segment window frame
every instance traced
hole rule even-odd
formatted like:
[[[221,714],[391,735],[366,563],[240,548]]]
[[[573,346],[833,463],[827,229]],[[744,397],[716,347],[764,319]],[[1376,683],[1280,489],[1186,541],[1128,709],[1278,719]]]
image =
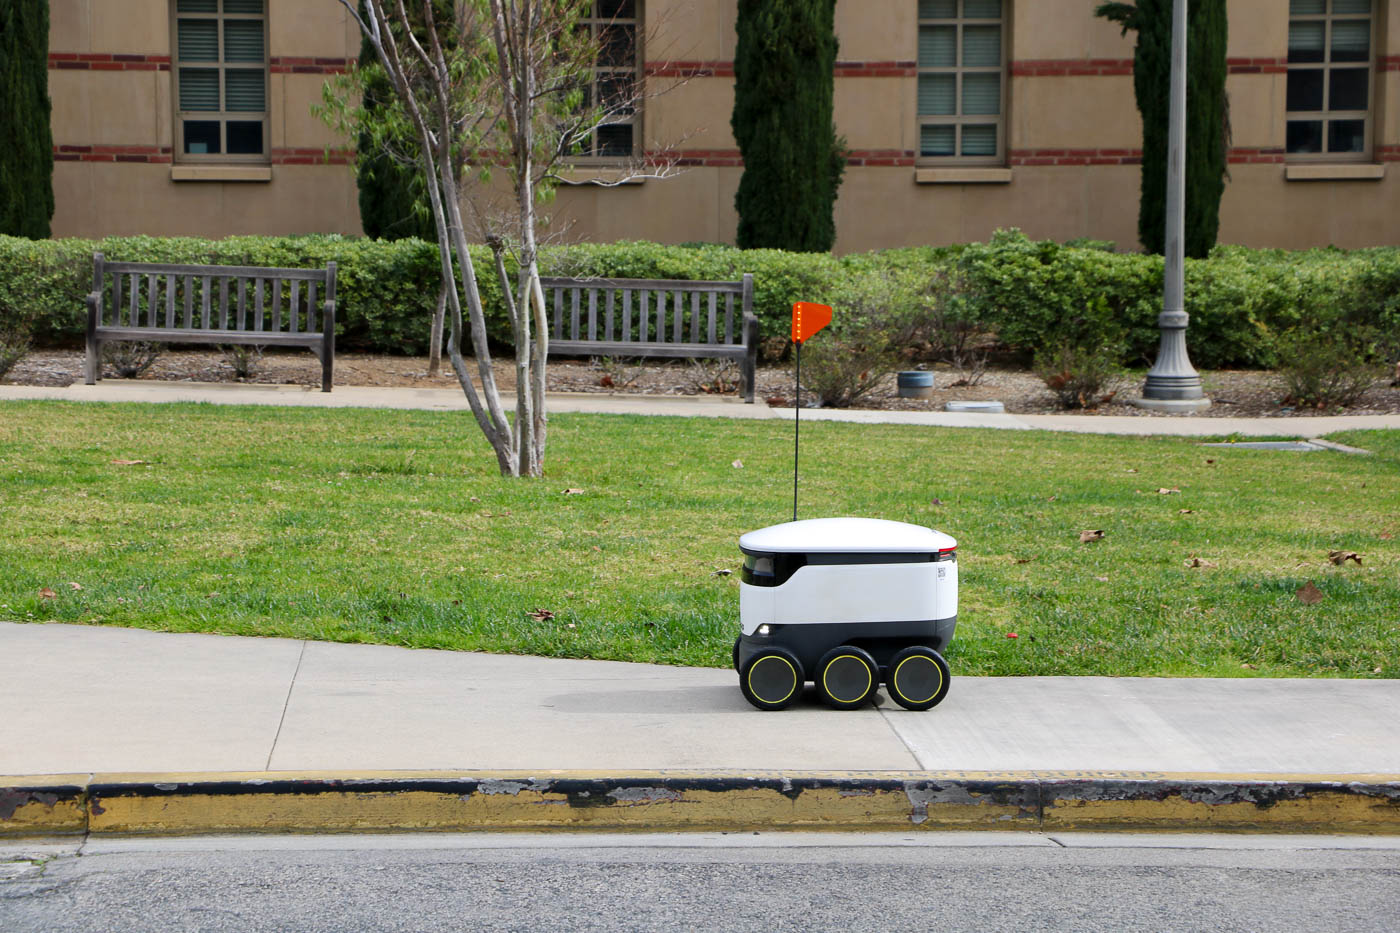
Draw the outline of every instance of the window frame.
[[[1372,0],[1370,10],[1365,13],[1334,13],[1334,0],[1325,0],[1324,13],[1295,14],[1289,11],[1288,24],[1291,33],[1293,23],[1299,21],[1320,21],[1324,23],[1322,57],[1320,62],[1292,62],[1285,59],[1284,114],[1284,141],[1285,161],[1292,163],[1347,163],[1368,162],[1373,160],[1376,119],[1376,101],[1380,71],[1378,67],[1378,28],[1381,24],[1376,0]],[[1329,108],[1332,74],[1334,70],[1359,70],[1363,65],[1366,69],[1367,106],[1365,110],[1333,110]],[[1364,61],[1332,62],[1332,43],[1333,23],[1339,21],[1363,21],[1368,23],[1368,52]],[[1288,80],[1295,71],[1321,71],[1323,76],[1321,92],[1322,110],[1288,110]],[[1289,123],[1317,121],[1322,124],[1322,150],[1317,152],[1288,152],[1287,134]],[[1329,151],[1329,127],[1334,120],[1359,120],[1363,122],[1363,141],[1360,151]]]
[[[597,14],[599,0],[591,0],[587,13],[579,18],[579,25],[589,27],[591,38],[596,42],[606,28],[616,25],[632,25],[635,48],[632,68],[595,63],[588,84],[588,100],[595,103],[599,100],[600,76],[611,74],[617,75],[630,73],[636,98],[629,119],[613,119],[589,130],[590,151],[569,156],[568,163],[582,167],[614,166],[634,161],[642,156],[643,118],[642,96],[644,92],[645,32],[644,28],[645,0],[633,0],[633,16],[608,18]],[[625,125],[632,127],[632,143],[630,152],[625,155],[615,154],[596,154],[598,133],[600,126]]]
[[[213,164],[268,165],[271,161],[270,133],[271,129],[270,42],[269,25],[271,0],[264,0],[262,13],[256,14],[223,12],[224,0],[218,0],[216,13],[179,13],[179,0],[169,0],[170,57],[172,125],[172,163],[177,164]],[[179,23],[181,19],[214,20],[217,24],[218,59],[213,62],[191,62],[186,68],[217,70],[220,105],[226,109],[226,71],[231,70],[254,70],[251,62],[230,63],[225,61],[224,24],[229,19],[261,21],[263,37],[263,60],[260,66],[264,84],[264,109],[260,111],[185,111],[180,108],[180,75],[182,64],[179,55]],[[189,153],[185,151],[185,122],[218,122],[221,153]],[[262,122],[262,149],[260,153],[228,153],[228,122]]]
[[[1001,0],[1000,16],[996,19],[965,17],[965,0],[957,0],[957,16],[950,18],[922,18],[915,4],[915,71],[913,112],[915,116],[913,147],[916,167],[954,166],[981,167],[1002,167],[1007,164],[1008,140],[1009,67],[1008,61],[1011,0]],[[963,50],[963,31],[966,25],[993,25],[1000,29],[999,64],[995,66],[937,66],[925,65],[918,61],[918,30],[925,25],[955,25],[955,61],[961,61]],[[949,115],[918,114],[918,86],[920,77],[927,74],[950,74],[954,74],[954,100],[957,113]],[[970,73],[994,73],[999,75],[999,93],[997,114],[963,114],[963,75]],[[996,129],[996,151],[990,155],[971,156],[961,154],[963,129],[967,125],[993,125]],[[922,151],[922,130],[927,125],[950,125],[954,127],[954,152],[950,155],[924,155]]]

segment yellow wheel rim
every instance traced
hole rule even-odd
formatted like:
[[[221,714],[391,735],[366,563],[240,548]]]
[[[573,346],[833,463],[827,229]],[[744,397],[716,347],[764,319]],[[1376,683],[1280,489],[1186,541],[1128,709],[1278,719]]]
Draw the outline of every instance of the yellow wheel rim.
[[[776,705],[784,702],[793,695],[797,688],[797,672],[786,659],[778,655],[770,655],[759,659],[750,666],[748,673],[748,684],[751,694],[764,703],[770,705]],[[760,666],[770,661],[781,663],[788,671],[792,685],[784,695],[777,699],[769,699],[761,695],[756,688],[753,679],[754,673]]]
[[[896,666],[894,674],[891,678],[891,685],[901,698],[907,702],[915,705],[928,702],[937,696],[943,685],[943,676],[941,668],[930,658],[919,655],[913,655],[904,659]],[[933,667],[936,677],[933,690],[927,696],[920,698],[910,698],[901,687],[900,674],[910,662],[921,661]]]
[[[823,681],[823,686],[828,696],[834,697],[827,678],[832,667],[838,662],[844,659],[849,659],[857,662],[866,673],[866,683],[864,689],[859,692],[858,697],[865,698],[873,687],[873,678],[869,666],[859,657],[849,654],[845,654],[832,659],[826,666],[822,673]],[[854,700],[844,700],[840,698],[835,698],[840,702],[846,703],[855,702]]]

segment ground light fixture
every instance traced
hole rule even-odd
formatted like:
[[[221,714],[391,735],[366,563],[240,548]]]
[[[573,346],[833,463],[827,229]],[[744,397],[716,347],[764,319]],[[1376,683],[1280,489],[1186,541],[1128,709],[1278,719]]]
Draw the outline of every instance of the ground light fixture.
[[[951,536],[916,524],[861,517],[798,519],[798,456],[800,452],[800,364],[802,344],[831,322],[831,307],[800,301],[793,306],[792,339],[796,345],[793,520],[746,533],[738,541],[744,557],[740,586],[740,633],[733,645],[733,662],[744,698],[760,710],[783,710],[799,700],[810,680],[822,700],[833,709],[857,709],[875,700],[881,682],[894,702],[908,710],[926,710],[940,703],[949,691],[950,671],[941,653],[952,639],[957,621],[957,543]]]

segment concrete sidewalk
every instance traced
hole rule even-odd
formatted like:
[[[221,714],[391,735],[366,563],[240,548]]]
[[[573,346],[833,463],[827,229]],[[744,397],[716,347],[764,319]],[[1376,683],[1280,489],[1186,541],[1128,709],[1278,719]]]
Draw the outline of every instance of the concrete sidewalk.
[[[643,827],[781,826],[922,824],[947,809],[940,825],[1044,826],[1086,806],[1109,807],[1080,827],[1259,827],[1277,817],[1285,828],[1400,832],[1400,681],[956,677],[947,700],[933,711],[912,714],[887,703],[855,712],[832,712],[812,699],[782,713],[759,713],[742,700],[733,671],[63,625],[0,623],[0,709],[0,801],[0,829],[27,805],[66,793],[106,795],[84,812],[82,827],[137,831],[569,825]],[[332,813],[305,811],[329,791],[350,795]],[[411,798],[432,811],[399,813],[391,803]],[[339,824],[357,806],[371,806],[369,815]],[[517,812],[491,797],[505,787]],[[251,811],[234,803],[250,792],[258,797]],[[475,817],[453,809],[484,800]],[[629,808],[598,810],[600,798]],[[1054,802],[1069,792],[1075,806]]]
[[[902,424],[947,427],[973,427],[1129,435],[1220,436],[1272,436],[1311,438],[1339,431],[1387,428],[1400,429],[1400,415],[1361,415],[1273,418],[1228,418],[1171,416],[1031,415],[817,409],[804,409],[802,420]],[[106,380],[93,386],[79,384],[58,388],[0,385],[0,400],[39,399],[104,402],[206,402],[214,404],[347,408],[351,407],[466,411],[466,399],[460,390],[345,386],[328,393],[302,386]],[[577,393],[549,393],[548,402],[551,413],[587,413],[792,420],[792,409],[771,409],[761,401],[748,405],[733,397],[616,395]]]

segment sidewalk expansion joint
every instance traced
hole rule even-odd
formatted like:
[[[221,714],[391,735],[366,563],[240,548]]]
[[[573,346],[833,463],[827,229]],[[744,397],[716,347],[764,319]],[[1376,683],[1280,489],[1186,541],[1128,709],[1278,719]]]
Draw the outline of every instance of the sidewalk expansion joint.
[[[780,771],[270,772],[61,775],[0,778],[0,835],[290,833],[437,831],[673,831],[798,830],[875,831],[941,830],[1230,832],[1400,834],[1400,775],[1177,774],[1144,772],[972,772],[966,771],[784,772]]]

